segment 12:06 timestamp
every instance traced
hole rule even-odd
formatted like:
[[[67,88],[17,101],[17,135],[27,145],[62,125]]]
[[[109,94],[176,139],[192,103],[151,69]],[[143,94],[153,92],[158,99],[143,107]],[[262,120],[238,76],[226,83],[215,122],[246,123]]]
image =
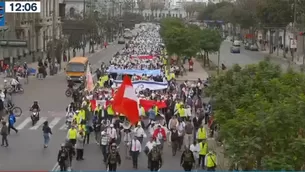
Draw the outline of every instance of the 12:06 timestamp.
[[[6,1],[5,4],[5,12],[8,13],[39,13],[41,12],[41,8],[40,3],[39,1]]]

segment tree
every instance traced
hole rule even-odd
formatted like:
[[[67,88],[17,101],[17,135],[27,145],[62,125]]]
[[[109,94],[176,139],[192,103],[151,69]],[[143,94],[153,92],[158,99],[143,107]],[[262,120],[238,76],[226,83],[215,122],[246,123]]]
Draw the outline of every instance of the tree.
[[[133,12],[135,5],[135,1],[133,0],[124,0],[123,7],[124,11],[127,12]]]
[[[183,6],[183,7],[185,10],[187,14],[187,16],[188,18],[193,16],[195,13],[197,9],[197,3],[195,2],[185,2]]]
[[[256,11],[257,11],[257,16],[260,22],[266,27],[286,27],[289,23],[293,21],[293,10],[291,0],[283,1],[273,0],[270,0],[266,1],[259,1]]]
[[[179,58],[184,56],[188,56],[190,57],[195,55],[198,51],[197,37],[196,33],[198,32],[198,28],[194,26],[190,26],[186,25],[183,21],[177,18],[166,18],[161,21],[161,25],[160,34],[163,40],[169,56],[176,55],[178,58],[178,63],[180,63],[180,59]]]
[[[204,65],[208,65],[209,67],[209,53],[211,53],[219,51],[221,43],[222,43],[222,39],[220,34],[219,31],[210,29],[204,29],[200,31],[197,37],[199,38],[198,43],[199,41],[199,47],[200,53],[203,52],[204,52],[203,59]]]
[[[140,14],[128,12],[124,12],[123,17],[122,15],[122,19],[123,23],[122,23],[125,28],[130,28],[130,30],[133,26],[134,28],[134,25],[140,23],[144,21],[144,17]]]
[[[137,2],[138,8],[141,13],[142,14],[145,9],[145,4],[144,0],[138,0]]]
[[[213,3],[209,3],[207,7],[206,7],[200,12],[199,13],[197,17],[197,19],[201,21],[208,20],[212,20],[212,16],[214,12],[217,8],[217,6]]]
[[[212,96],[215,112],[215,118],[220,127],[220,136],[225,140],[226,152],[230,157],[233,163],[237,163],[242,170],[304,170],[305,155],[303,153],[305,150],[304,129],[305,115],[305,93],[304,95],[305,78],[304,74],[291,71],[283,73],[280,67],[272,64],[268,61],[263,61],[258,64],[250,65],[243,68],[237,65],[222,75],[211,79],[211,84],[206,90],[207,95]]]

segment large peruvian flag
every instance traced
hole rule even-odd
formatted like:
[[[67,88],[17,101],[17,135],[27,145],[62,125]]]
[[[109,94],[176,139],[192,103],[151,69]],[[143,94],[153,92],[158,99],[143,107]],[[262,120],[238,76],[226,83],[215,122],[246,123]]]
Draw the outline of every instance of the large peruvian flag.
[[[132,85],[132,82],[130,78],[131,77],[125,76],[121,85],[115,95],[113,101],[112,106],[114,111],[118,113],[124,114],[130,122],[131,123],[136,125],[139,120],[139,115],[138,98]]]

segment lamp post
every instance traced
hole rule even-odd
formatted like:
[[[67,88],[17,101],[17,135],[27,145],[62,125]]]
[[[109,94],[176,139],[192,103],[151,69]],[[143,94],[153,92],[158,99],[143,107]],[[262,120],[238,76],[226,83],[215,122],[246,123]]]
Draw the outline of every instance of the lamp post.
[[[55,67],[55,60],[56,56],[55,52],[56,42],[56,30],[55,32],[57,22],[56,15],[56,4],[55,0],[53,0],[53,4],[52,19],[52,34],[51,51],[51,60],[50,71],[50,75],[52,75],[56,74]]]

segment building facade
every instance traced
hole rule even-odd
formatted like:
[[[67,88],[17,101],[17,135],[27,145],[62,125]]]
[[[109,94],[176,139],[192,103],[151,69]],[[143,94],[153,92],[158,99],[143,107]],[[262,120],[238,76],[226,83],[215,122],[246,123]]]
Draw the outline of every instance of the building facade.
[[[0,31],[1,39],[8,40],[23,40],[27,41],[27,48],[9,47],[0,47],[0,60],[5,60],[6,63],[13,63],[26,61],[27,62],[33,62],[38,60],[38,58],[45,58],[47,49],[47,43],[52,40],[52,27],[53,23],[54,23],[56,31],[55,32],[57,38],[59,38],[61,33],[61,24],[59,16],[59,0],[42,0],[41,3],[41,13],[6,13],[6,20],[7,22],[5,27],[0,27]],[[55,20],[53,21],[53,13],[55,16]],[[55,1],[55,6],[53,6],[53,1]]]
[[[135,12],[141,13],[145,19],[145,20],[149,20],[153,18],[154,19],[159,20],[166,17],[172,17],[183,18],[187,17],[187,14],[185,10],[183,9],[176,9],[166,10],[162,10],[152,11],[148,9],[146,9],[142,12],[138,11]]]

